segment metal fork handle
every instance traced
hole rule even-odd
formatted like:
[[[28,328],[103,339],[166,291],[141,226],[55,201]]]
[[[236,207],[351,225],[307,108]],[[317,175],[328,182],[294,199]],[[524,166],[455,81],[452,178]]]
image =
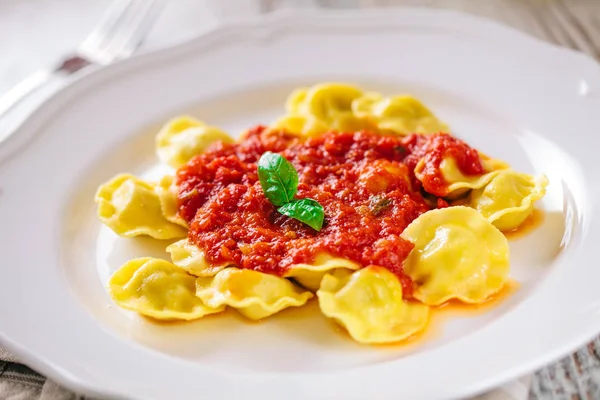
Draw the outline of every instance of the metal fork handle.
[[[0,98],[0,119],[4,117],[7,113],[51,80],[54,75],[69,75],[74,73],[91,64],[89,61],[77,55],[75,55],[65,59],[62,63],[53,68],[46,69],[37,71],[25,79],[15,86]]]

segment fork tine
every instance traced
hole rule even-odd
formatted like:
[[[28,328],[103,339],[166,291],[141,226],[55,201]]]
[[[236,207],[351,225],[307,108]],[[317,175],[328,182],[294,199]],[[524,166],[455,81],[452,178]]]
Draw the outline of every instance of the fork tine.
[[[595,57],[599,56],[585,29],[581,26],[581,22],[572,12],[567,6],[560,1],[555,1],[556,8],[552,8],[556,19],[560,25],[574,43],[576,49]]]
[[[118,0],[107,14],[105,19],[92,34],[90,40],[86,40],[79,48],[79,52],[87,58],[102,64],[107,64],[119,57],[130,55],[139,44],[162,9],[163,1],[151,0]]]
[[[132,12],[127,24],[122,24],[118,34],[114,35],[114,39],[104,50],[114,57],[123,57],[131,55],[141,42],[154,21],[160,13],[164,5],[164,0],[143,0],[135,13]]]
[[[78,50],[84,54],[91,50],[94,51],[103,47],[105,41],[110,34],[110,32],[114,30],[121,21],[123,17],[132,3],[132,0],[116,0],[111,5],[103,17],[88,36],[84,40],[79,46]]]
[[[580,39],[581,45],[580,44],[581,49],[598,59],[600,59],[600,43],[596,43],[593,31],[594,29],[592,24],[582,18],[582,16],[577,13],[573,5],[571,5],[567,2],[563,1],[556,1],[562,9],[565,15],[571,23],[573,29],[577,31],[577,34]]]

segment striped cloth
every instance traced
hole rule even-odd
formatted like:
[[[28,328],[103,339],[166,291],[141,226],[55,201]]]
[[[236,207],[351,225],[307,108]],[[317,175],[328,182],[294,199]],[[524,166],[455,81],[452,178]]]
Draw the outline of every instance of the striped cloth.
[[[81,400],[90,398],[78,395],[45,378],[26,366],[15,362],[0,361],[0,399],[5,400]],[[514,381],[495,390],[477,397],[472,400],[527,400],[530,386],[530,376],[519,380]],[[8,358],[15,360],[11,355],[0,349],[0,358]]]
[[[565,358],[561,361],[539,371],[532,376],[527,376],[477,397],[472,400],[591,400],[600,399],[600,337],[578,351],[572,356]],[[21,364],[10,354],[0,348],[0,400],[91,400],[90,398],[77,395],[40,375],[31,369]]]

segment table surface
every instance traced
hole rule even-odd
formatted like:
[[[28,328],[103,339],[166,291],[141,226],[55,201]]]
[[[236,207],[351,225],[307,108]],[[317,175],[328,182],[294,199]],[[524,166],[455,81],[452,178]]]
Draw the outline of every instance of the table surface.
[[[267,12],[277,8],[323,7],[332,8],[409,6],[432,7],[459,10],[476,15],[497,20],[552,43],[584,52],[600,60],[600,0],[255,0],[171,0],[145,42],[145,47],[167,46],[202,32],[203,27],[209,26],[217,19],[243,13]],[[0,37],[9,39],[0,41],[0,94],[41,66],[50,64],[77,46],[103,14],[109,3],[105,0],[0,0]],[[572,355],[535,373],[529,395],[529,399],[578,399],[585,400],[600,399],[600,337]],[[43,386],[45,379],[21,365],[2,361],[6,356],[0,348],[0,377],[11,378],[24,388],[11,394],[16,399],[38,398],[42,399],[69,398],[75,399],[79,396],[68,394],[52,383],[45,385],[37,397],[28,397],[29,388]]]

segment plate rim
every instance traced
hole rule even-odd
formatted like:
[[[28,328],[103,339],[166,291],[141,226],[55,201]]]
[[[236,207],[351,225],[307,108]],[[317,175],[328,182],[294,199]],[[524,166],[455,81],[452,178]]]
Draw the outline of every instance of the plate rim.
[[[342,26],[350,27],[357,23],[369,25],[383,18],[390,22],[396,16],[418,15],[422,17],[436,17],[431,20],[446,21],[450,25],[462,24],[481,27],[485,26],[497,36],[505,36],[505,40],[521,39],[522,48],[536,49],[546,57],[555,57],[559,55],[572,62],[570,69],[577,68],[587,72],[592,71],[600,72],[600,67],[591,57],[582,53],[548,43],[522,32],[493,21],[451,10],[434,10],[407,7],[399,9],[345,10],[306,10],[301,12],[284,10],[265,16],[258,16],[243,18],[218,24],[211,30],[183,43],[139,55],[99,69],[91,70],[45,101],[37,110],[34,116],[19,128],[17,132],[0,145],[0,171],[6,160],[18,155],[18,149],[30,141],[39,129],[40,125],[51,118],[57,110],[56,104],[67,101],[77,94],[76,89],[90,77],[105,74],[119,74],[139,67],[143,64],[164,61],[193,49],[202,50],[203,45],[208,41],[235,33],[240,30],[256,36],[258,40],[266,38],[280,27],[292,24],[305,24],[322,27],[324,22],[336,22],[335,27]],[[42,355],[30,353],[21,341],[8,338],[0,327],[0,343],[24,361],[52,379],[79,392],[97,396],[107,396],[122,398],[132,396],[121,391],[114,391],[83,380],[75,374],[70,373]],[[504,377],[493,379],[494,383],[503,383],[548,362],[557,359],[597,335],[600,330],[600,320],[591,333],[584,335],[543,358],[539,358],[526,365],[506,373]],[[462,396],[476,394],[491,387],[487,381],[474,384],[454,396]],[[402,23],[397,23],[398,28],[403,27]],[[600,73],[596,77],[600,82]]]

